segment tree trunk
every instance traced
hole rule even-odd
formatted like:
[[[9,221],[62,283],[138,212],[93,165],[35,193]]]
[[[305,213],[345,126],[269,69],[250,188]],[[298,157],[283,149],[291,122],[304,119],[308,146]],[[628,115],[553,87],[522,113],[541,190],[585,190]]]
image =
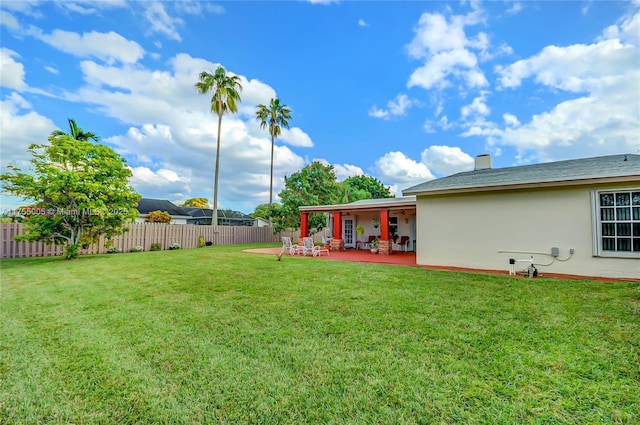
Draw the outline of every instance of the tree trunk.
[[[217,142],[216,155],[214,177],[214,185],[213,202],[212,221],[211,225],[216,227],[218,220],[218,210],[217,206],[218,190],[219,167],[220,147],[221,126],[222,120],[222,107],[220,106],[218,117]]]
[[[272,146],[271,144],[271,155],[270,176],[270,194],[269,205],[271,208],[272,204],[273,182],[273,174],[274,154],[274,143],[275,137],[274,139],[273,128],[271,131]]]

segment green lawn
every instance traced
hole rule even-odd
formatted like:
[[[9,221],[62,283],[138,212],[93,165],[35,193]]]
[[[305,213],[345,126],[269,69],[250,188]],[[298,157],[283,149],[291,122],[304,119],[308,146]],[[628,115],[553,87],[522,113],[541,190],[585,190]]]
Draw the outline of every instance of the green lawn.
[[[279,263],[274,255],[244,253],[239,246],[216,246],[203,249],[90,256],[69,262],[55,258],[7,260],[1,261],[0,396],[0,422],[6,424],[75,423],[197,424],[202,423],[324,424],[557,423],[640,423],[640,285],[636,283],[611,283],[520,278],[431,271],[413,267],[352,263],[286,256]]]

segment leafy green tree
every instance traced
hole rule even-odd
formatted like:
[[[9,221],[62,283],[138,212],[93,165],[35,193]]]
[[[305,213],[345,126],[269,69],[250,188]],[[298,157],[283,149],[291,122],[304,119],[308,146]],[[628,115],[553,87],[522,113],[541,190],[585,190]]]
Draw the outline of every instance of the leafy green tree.
[[[258,218],[269,219],[274,216],[274,212],[279,212],[281,206],[277,203],[272,204],[261,204],[255,207],[254,212],[249,215],[254,218]]]
[[[171,221],[171,216],[168,212],[164,211],[157,210],[155,211],[149,212],[145,218],[145,222],[158,223],[170,223]]]
[[[74,119],[68,118],[69,127],[69,131],[70,132],[66,133],[61,130],[54,130],[50,135],[55,137],[64,136],[70,136],[76,140],[83,141],[93,141],[97,142],[101,139],[97,135],[92,132],[85,132],[79,127]]]
[[[280,231],[289,228],[300,228],[300,214],[298,208],[302,206],[325,205],[337,203],[341,199],[342,189],[336,178],[334,167],[315,161],[285,180],[285,187],[279,194],[282,201],[282,205],[279,216],[273,217],[274,231]],[[326,215],[311,213],[309,217],[309,229],[312,234],[326,227]]]
[[[201,198],[190,198],[185,201],[181,206],[184,207],[188,207],[199,208],[208,209],[209,207],[208,200],[209,199],[200,197]]]
[[[348,177],[342,183],[344,191],[344,196],[343,200],[345,203],[352,202],[363,199],[371,199],[392,198],[389,188],[383,185],[381,181],[376,178],[362,175]]]
[[[276,139],[281,133],[281,127],[289,128],[289,121],[291,118],[291,109],[285,105],[280,103],[279,98],[272,98],[268,107],[262,104],[258,104],[256,112],[256,118],[260,123],[261,128],[264,128],[268,126],[271,137],[271,151],[270,174],[270,194],[269,205],[272,205],[273,185],[274,144]]]
[[[250,214],[251,217],[256,218],[261,218],[273,222],[277,218],[281,216],[281,210],[282,206],[278,203],[270,204],[261,204],[256,207],[253,213]]]
[[[19,240],[40,241],[65,245],[65,256],[69,259],[76,258],[80,244],[96,242],[100,235],[105,235],[108,241],[127,230],[124,225],[135,220],[138,215],[136,207],[140,195],[127,185],[132,174],[124,159],[107,146],[94,144],[85,140],[77,140],[71,136],[62,134],[52,134],[45,145],[31,144],[28,149],[33,157],[31,161],[33,173],[25,173],[15,166],[9,166],[9,172],[0,175],[3,188],[7,193],[35,202],[24,220],[26,233]]]
[[[229,112],[233,113],[237,112],[237,105],[241,100],[239,93],[242,89],[239,77],[234,75],[228,75],[226,71],[222,66],[219,66],[213,74],[204,71],[199,74],[199,81],[194,85],[200,94],[205,94],[212,93],[210,107],[211,111],[218,115],[217,140],[213,197],[213,208],[212,225],[217,225],[217,219],[218,213],[217,209],[220,149],[220,142],[222,118],[225,112]]]

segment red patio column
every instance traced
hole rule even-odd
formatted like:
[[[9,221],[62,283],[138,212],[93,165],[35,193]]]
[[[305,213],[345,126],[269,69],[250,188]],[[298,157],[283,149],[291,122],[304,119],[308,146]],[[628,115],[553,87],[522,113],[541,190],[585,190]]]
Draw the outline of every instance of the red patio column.
[[[331,249],[337,251],[344,250],[344,241],[342,238],[342,221],[340,212],[333,212],[333,237],[331,245]]]
[[[300,238],[307,237],[308,237],[308,212],[301,212],[300,229]]]
[[[389,210],[380,210],[380,224],[381,232],[379,244],[378,249],[379,247],[378,255],[387,255],[391,254],[392,247],[390,238],[389,237]]]

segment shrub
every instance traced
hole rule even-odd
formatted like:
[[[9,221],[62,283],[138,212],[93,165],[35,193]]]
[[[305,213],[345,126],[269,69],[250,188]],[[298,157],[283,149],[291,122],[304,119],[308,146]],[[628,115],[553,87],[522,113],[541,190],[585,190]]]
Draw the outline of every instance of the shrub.
[[[173,242],[169,247],[169,250],[177,250],[181,249],[181,245],[178,243]]]
[[[198,248],[204,247],[205,245],[205,240],[203,235],[200,235],[198,238]]]
[[[150,251],[158,251],[162,250],[162,245],[159,243],[152,243],[150,249]]]
[[[122,251],[123,250],[119,247],[114,246],[109,248],[108,247],[107,253],[113,254],[114,253],[121,253]]]
[[[133,246],[132,248],[131,246],[130,252],[141,252],[143,251],[143,247],[141,246]]]
[[[156,210],[149,213],[145,219],[145,222],[160,223],[170,223],[171,221],[171,217],[169,213],[165,211]]]

